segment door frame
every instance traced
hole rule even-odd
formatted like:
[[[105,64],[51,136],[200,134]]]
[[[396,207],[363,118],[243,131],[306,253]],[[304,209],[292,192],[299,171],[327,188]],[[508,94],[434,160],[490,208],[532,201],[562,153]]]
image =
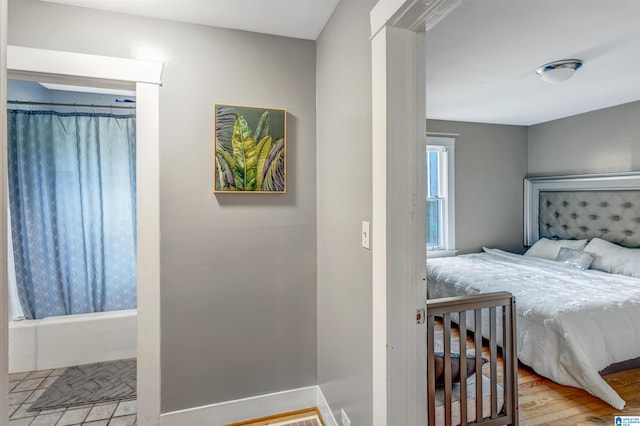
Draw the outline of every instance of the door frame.
[[[426,309],[426,231],[424,194],[420,193],[424,171],[420,168],[424,160],[423,144],[426,130],[426,30],[432,28],[460,4],[460,0],[379,0],[371,12],[372,82],[372,234],[375,238],[372,251],[373,417],[375,426],[398,425],[423,425],[427,423],[426,348],[426,324],[416,324],[416,309]]]
[[[160,219],[159,190],[160,186],[159,167],[159,93],[163,63],[14,46],[6,46],[6,32],[2,42],[3,51],[6,47],[6,61],[0,69],[2,89],[0,93],[1,133],[1,155],[0,212],[2,232],[0,253],[2,257],[0,261],[2,303],[0,307],[0,383],[8,383],[8,336],[6,246],[7,239],[6,194],[7,173],[6,78],[114,88],[136,89],[136,140],[137,264],[137,388],[138,425],[153,426],[159,424],[160,410]],[[6,0],[2,5],[3,32],[6,26]],[[1,417],[0,425],[6,425],[8,417]],[[6,404],[7,395],[2,394],[0,402]]]
[[[7,257],[6,252],[7,242],[6,221],[7,212],[6,208],[7,186],[6,158],[7,154],[7,133],[6,92],[7,82],[6,73],[7,18],[8,12],[8,0],[0,0],[0,171],[0,200],[0,226],[3,230],[0,234],[0,388],[3,390],[0,394],[0,413],[4,412],[4,407],[8,407],[8,299],[7,276]],[[0,415],[0,426],[8,426],[8,415]]]

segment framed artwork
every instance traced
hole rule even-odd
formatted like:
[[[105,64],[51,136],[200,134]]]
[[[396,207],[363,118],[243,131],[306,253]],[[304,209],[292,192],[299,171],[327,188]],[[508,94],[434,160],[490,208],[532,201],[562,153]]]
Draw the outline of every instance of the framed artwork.
[[[214,193],[238,193],[242,192],[265,193],[286,193],[286,109],[219,104],[214,105],[215,126],[214,175]]]

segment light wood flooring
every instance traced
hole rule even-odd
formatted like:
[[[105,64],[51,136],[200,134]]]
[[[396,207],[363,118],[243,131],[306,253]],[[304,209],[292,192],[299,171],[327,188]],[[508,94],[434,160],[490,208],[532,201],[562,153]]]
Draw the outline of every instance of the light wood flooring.
[[[580,389],[559,385],[538,375],[528,367],[520,365],[518,374],[519,382],[520,425],[615,425],[614,416],[640,416],[640,369],[628,370],[604,376],[605,380],[610,384],[627,404],[623,412],[617,410],[595,397]]]
[[[225,426],[266,426],[276,424],[287,421],[291,421],[292,423],[296,420],[312,416],[316,416],[320,421],[320,425],[324,426],[319,410],[315,407],[309,408],[271,416],[230,424]],[[319,424],[317,421],[309,421],[305,422],[299,422],[300,426],[314,426]]]
[[[519,416],[521,426],[537,426],[542,425],[551,426],[602,425],[615,425],[615,416],[640,416],[640,369],[627,370],[604,376],[605,380],[611,385],[626,403],[625,409],[621,412],[583,390],[558,384],[537,374],[531,369],[523,364],[519,364],[518,374]],[[473,348],[473,339],[467,335],[467,348]],[[459,332],[452,327],[452,338],[459,339]],[[502,371],[502,358],[498,359],[499,366],[498,371]],[[488,357],[488,347],[484,347],[483,356]],[[482,370],[489,368],[487,363]],[[440,331],[436,330],[436,339]],[[455,351],[456,342],[454,341],[453,346]]]

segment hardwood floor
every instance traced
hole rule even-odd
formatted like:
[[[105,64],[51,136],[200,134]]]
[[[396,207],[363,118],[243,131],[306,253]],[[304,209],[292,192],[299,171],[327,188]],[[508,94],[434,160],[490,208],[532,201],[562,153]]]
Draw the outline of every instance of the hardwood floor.
[[[615,425],[615,416],[640,416],[640,369],[627,370],[604,376],[605,380],[611,385],[626,403],[625,409],[621,412],[583,390],[558,384],[537,374],[527,366],[519,364],[518,374],[519,416],[521,426],[542,426]],[[467,335],[467,345],[470,351],[474,346],[472,338]],[[458,329],[452,329],[452,338],[459,339]],[[502,361],[500,357],[498,361],[499,366],[498,371],[502,371]],[[459,343],[452,341],[453,350],[459,347]],[[488,356],[488,347],[484,347],[483,352],[484,356]],[[441,338],[441,330],[436,330],[436,338]],[[489,368],[488,364],[483,367],[483,371]]]
[[[560,425],[564,426],[581,425],[615,425],[614,418],[619,415],[626,416],[640,416],[640,369],[628,370],[604,376],[605,380],[612,386],[627,403],[623,412],[617,410],[583,390],[571,387],[559,385],[538,375],[526,366],[520,365],[518,374],[519,382],[519,412],[521,425]]]

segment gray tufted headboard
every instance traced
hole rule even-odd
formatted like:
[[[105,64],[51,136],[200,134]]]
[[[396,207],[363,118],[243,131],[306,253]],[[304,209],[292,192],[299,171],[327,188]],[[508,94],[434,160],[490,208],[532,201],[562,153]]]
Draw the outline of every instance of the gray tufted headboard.
[[[542,237],[568,239],[590,239],[596,237],[629,247],[640,247],[640,173],[619,173],[615,174],[588,175],[536,178],[525,178],[525,246],[529,246]]]
[[[611,191],[604,190],[600,191],[539,191],[539,204],[538,227],[540,237],[567,239],[590,239],[596,237],[629,247],[635,247],[640,246],[640,190]]]

